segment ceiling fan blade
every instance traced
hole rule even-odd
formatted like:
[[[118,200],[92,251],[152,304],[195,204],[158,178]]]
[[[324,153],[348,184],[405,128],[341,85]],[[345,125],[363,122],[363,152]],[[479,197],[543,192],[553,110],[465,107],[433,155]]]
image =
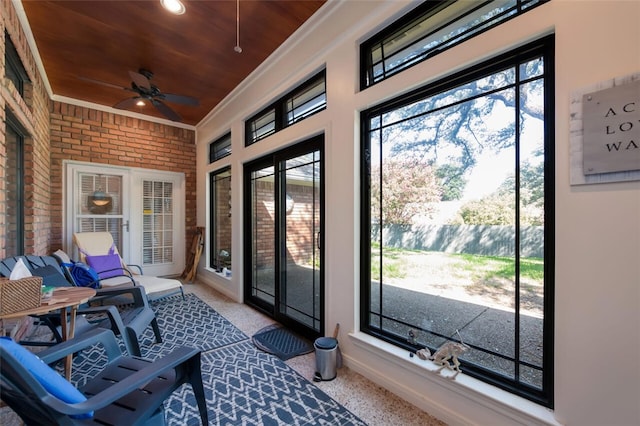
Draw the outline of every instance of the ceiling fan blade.
[[[132,80],[135,84],[137,86],[144,89],[151,90],[151,84],[148,78],[145,76],[139,73],[131,71],[129,71],[129,74]]]
[[[164,100],[169,102],[182,104],[194,106],[200,105],[198,99],[192,97],[180,95],[171,94],[167,93],[164,93],[161,95]]]
[[[121,101],[114,105],[113,108],[120,109],[130,109],[135,106],[138,100],[142,98],[137,96],[136,97],[128,98]]]
[[[164,115],[169,119],[173,121],[180,122],[182,121],[182,119],[175,111],[165,104],[159,100],[153,98],[152,103],[156,108],[156,109]]]
[[[85,81],[98,84],[105,86],[114,88],[118,89],[131,90],[127,87],[125,87],[106,82],[99,80],[89,78],[81,76],[78,76],[78,78],[84,81]]]

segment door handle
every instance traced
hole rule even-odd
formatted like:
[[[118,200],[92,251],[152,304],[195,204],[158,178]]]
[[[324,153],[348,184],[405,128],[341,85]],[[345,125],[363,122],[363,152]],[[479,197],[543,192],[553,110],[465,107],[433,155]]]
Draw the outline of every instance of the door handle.
[[[318,249],[320,250],[321,248],[320,240],[321,234],[322,233],[318,232],[317,233],[316,239],[317,237],[316,244]]]
[[[125,231],[128,232],[129,232],[129,220],[126,220],[126,222],[124,222],[122,226]]]

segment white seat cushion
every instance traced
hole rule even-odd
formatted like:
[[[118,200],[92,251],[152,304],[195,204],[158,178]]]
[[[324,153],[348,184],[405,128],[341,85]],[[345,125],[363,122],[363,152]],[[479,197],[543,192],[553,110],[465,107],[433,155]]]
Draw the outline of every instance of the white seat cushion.
[[[178,290],[182,287],[182,283],[178,280],[174,279],[151,276],[143,275],[134,275],[133,278],[137,285],[144,287],[145,293],[149,296],[157,293],[161,293],[173,290]],[[131,283],[131,280],[126,277],[119,276],[121,277],[114,277],[102,280],[100,282],[103,287],[107,288],[125,285]]]

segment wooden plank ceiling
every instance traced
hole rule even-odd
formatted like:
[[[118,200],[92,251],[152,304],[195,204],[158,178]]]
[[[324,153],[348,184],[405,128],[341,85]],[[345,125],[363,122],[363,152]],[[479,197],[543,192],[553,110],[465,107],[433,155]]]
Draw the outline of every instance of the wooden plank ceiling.
[[[199,106],[185,105],[167,100],[163,102],[177,113],[185,124],[195,125],[205,117],[211,110],[313,14],[324,4],[325,0],[241,0],[239,4],[241,53],[235,52],[236,40],[236,1],[215,0],[201,1],[183,0],[187,11],[182,15],[171,15],[161,7],[159,0],[108,1],[43,1],[23,0],[22,3],[49,81],[53,94],[106,106],[113,106],[125,99],[139,95],[123,88],[132,88],[130,71],[149,70],[154,74],[150,81],[162,92],[196,98],[199,102]],[[144,107],[130,106],[132,111],[159,118],[168,118],[148,102]]]

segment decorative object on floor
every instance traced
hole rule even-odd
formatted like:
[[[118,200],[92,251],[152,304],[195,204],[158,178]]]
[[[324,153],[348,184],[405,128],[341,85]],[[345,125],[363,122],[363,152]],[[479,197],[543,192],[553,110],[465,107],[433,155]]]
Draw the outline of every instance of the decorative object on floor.
[[[312,344],[279,324],[273,324],[258,331],[252,338],[254,345],[259,349],[277,356],[283,361],[294,357],[312,352],[314,348]]]
[[[337,339],[339,332],[340,324],[337,323],[332,337],[321,337],[316,339],[314,343],[316,367],[313,380],[316,382],[333,380],[337,375],[337,368],[342,367],[342,359]]]
[[[207,348],[201,357],[201,367],[210,424],[237,425],[313,425],[320,424],[348,426],[365,426],[364,422],[278,358],[257,349],[246,335],[195,295],[187,294],[185,300],[178,296],[152,302],[151,306],[155,311],[164,336],[163,343],[151,345],[152,336],[147,333],[149,351],[145,349],[145,358],[161,357],[183,342],[189,342],[188,347]],[[175,391],[165,402],[166,424],[178,426],[199,424],[199,415],[194,395],[190,387],[185,386]],[[97,350],[88,352],[84,352],[74,359],[74,381],[81,385],[92,375],[86,371],[95,370],[104,361]]]

